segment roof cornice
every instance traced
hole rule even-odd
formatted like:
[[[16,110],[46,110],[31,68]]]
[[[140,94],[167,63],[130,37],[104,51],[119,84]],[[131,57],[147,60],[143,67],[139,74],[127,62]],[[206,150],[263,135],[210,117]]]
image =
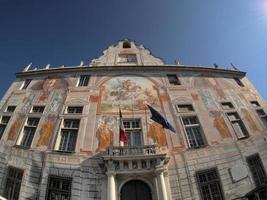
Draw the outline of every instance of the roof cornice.
[[[177,65],[167,65],[157,66],[153,65],[149,66],[148,65],[144,66],[133,66],[127,65],[125,66],[119,65],[115,66],[78,66],[59,68],[54,68],[34,70],[27,71],[21,72],[16,73],[16,77],[19,78],[26,78],[30,76],[39,76],[46,75],[44,76],[63,74],[72,73],[95,72],[120,72],[123,71],[124,73],[126,68],[128,73],[129,72],[154,72],[163,71],[184,72],[193,72],[212,73],[224,75],[227,75],[239,77],[244,77],[246,74],[246,72],[235,70],[226,69],[220,68],[211,68],[203,66]]]

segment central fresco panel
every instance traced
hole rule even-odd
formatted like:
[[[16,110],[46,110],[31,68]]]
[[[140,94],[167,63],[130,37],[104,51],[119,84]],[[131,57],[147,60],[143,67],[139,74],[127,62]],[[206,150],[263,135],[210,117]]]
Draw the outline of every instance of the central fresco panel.
[[[143,112],[146,108],[146,103],[152,106],[156,109],[160,109],[160,105],[158,95],[158,91],[154,83],[150,80],[144,77],[136,76],[119,76],[106,81],[102,86],[102,93],[100,109],[100,113],[118,113],[119,107],[121,108],[122,112],[127,113],[138,112]]]

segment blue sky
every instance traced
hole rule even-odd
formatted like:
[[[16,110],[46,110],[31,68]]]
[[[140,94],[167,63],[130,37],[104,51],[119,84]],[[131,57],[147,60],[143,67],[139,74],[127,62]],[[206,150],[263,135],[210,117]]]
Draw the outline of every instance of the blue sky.
[[[0,0],[0,67],[2,71],[0,75],[1,82],[0,91],[1,97],[15,78],[14,73],[22,70],[31,61],[35,67],[42,68],[48,63],[55,67],[62,65],[78,65],[82,59],[87,64],[92,59],[101,55],[105,48],[123,38],[130,38],[150,49],[154,55],[161,57],[167,63],[173,64],[175,59],[179,59],[182,64],[187,64],[212,66],[213,63],[227,67],[232,63],[248,73],[248,77],[264,97],[267,98],[267,92],[266,88],[267,82],[267,0],[207,0],[203,1],[195,0],[92,0],[37,0],[13,0]]]

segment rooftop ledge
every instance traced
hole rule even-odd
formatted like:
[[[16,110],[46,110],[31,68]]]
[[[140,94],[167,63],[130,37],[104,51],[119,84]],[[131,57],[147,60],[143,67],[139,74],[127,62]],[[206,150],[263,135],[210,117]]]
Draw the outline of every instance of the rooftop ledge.
[[[174,72],[198,72],[215,73],[240,77],[244,77],[246,74],[246,72],[240,71],[236,69],[214,68],[202,66],[184,65],[139,65],[131,66],[127,65],[125,66],[121,65],[118,65],[114,66],[78,66],[64,67],[54,68],[34,69],[16,73],[16,77],[18,78],[22,77],[26,77],[34,75],[54,75],[60,73],[69,73],[78,72],[82,73],[87,72],[106,72],[107,70],[111,72],[118,72],[123,71],[124,73],[126,68],[128,72],[146,72],[153,71],[155,72],[165,70],[163,71]]]

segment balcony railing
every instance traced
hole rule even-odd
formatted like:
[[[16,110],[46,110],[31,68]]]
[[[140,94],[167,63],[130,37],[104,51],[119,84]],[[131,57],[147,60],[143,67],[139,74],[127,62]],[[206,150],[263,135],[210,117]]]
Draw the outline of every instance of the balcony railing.
[[[144,145],[142,146],[112,146],[107,149],[107,155],[110,156],[136,156],[141,155],[139,156],[150,155],[154,155],[162,153],[160,148],[159,145]]]

